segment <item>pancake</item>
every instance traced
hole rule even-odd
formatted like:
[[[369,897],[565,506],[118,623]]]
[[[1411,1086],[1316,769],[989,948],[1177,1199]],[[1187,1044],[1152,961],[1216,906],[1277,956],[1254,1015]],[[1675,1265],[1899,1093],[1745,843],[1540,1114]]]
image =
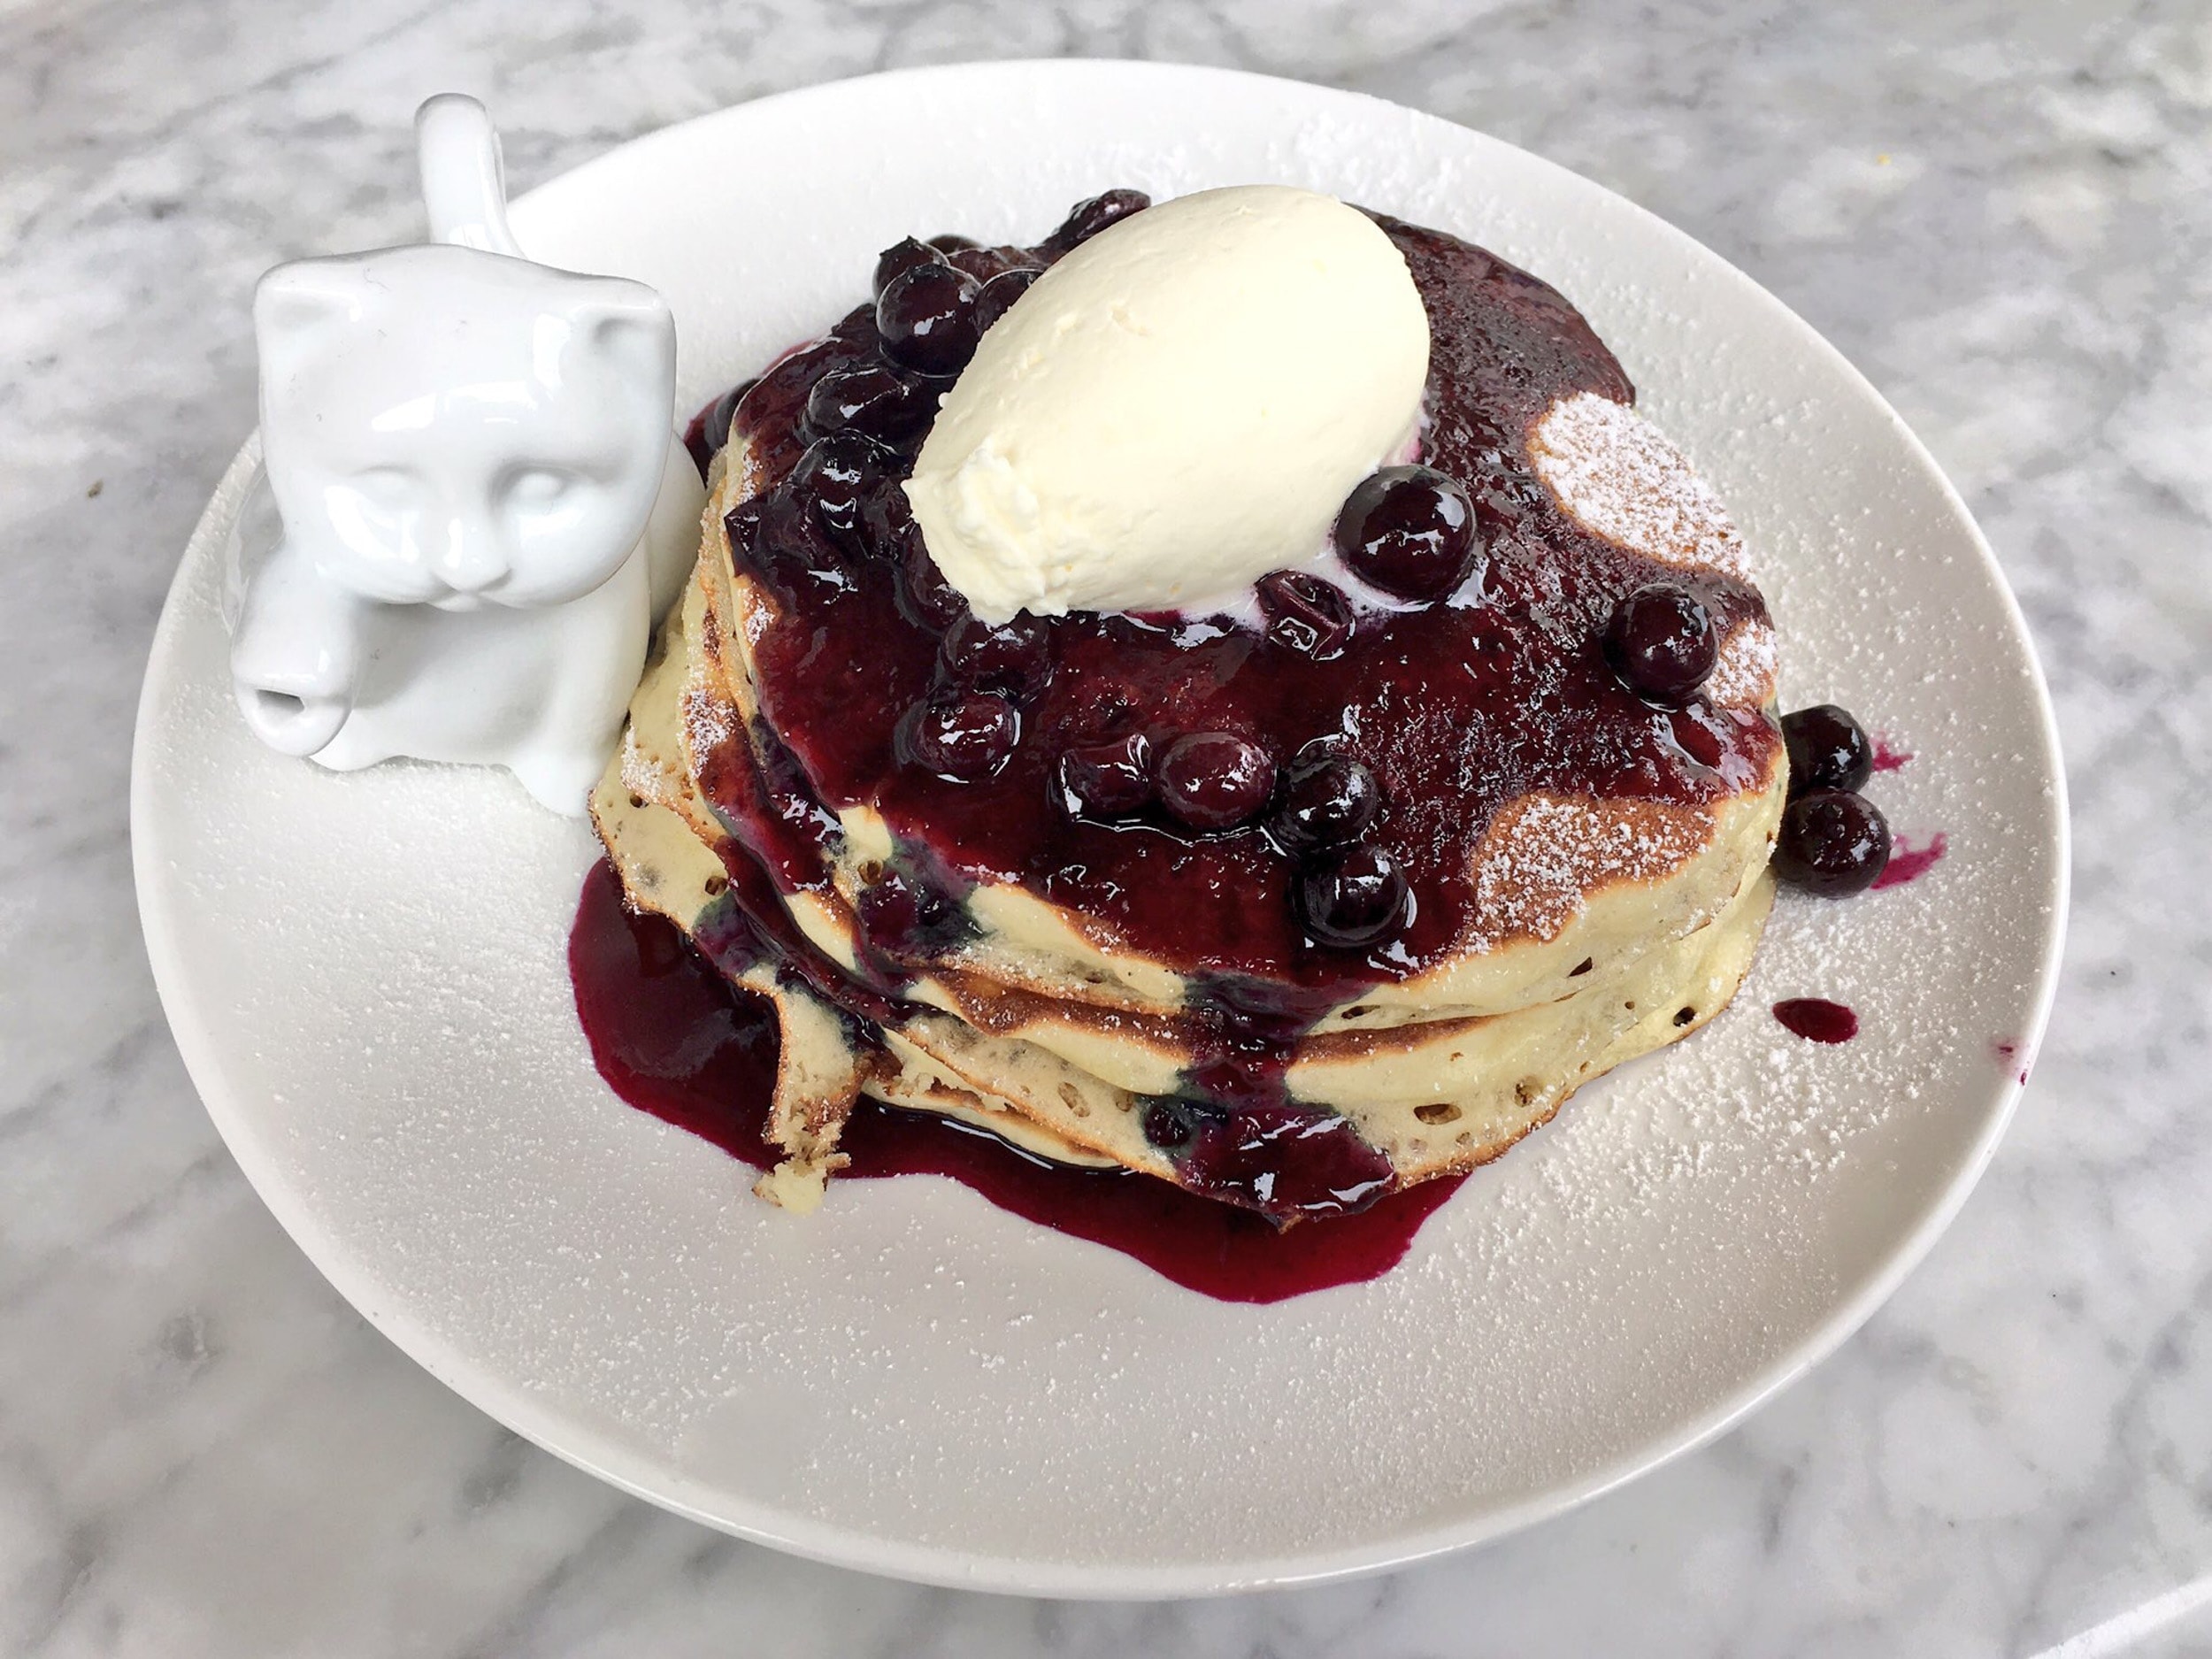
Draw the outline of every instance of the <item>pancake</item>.
[[[810,995],[746,949],[733,952],[729,863],[747,868],[747,856],[695,795],[686,733],[729,730],[729,716],[697,717],[708,693],[692,654],[691,634],[707,611],[704,582],[695,581],[638,693],[623,751],[593,798],[594,817],[634,899],[678,922],[740,983],[774,997],[785,1025],[785,1061],[770,1133],[791,1156],[759,1189],[794,1207],[810,1207],[835,1164],[835,1127],[857,1088],[898,1106],[959,1117],[1064,1163],[1120,1163],[1172,1179],[1174,1164],[1145,1140],[1141,1115],[1155,1095],[1168,1094],[1203,1034],[1193,1024],[1113,1010],[1111,1019],[954,968],[918,979],[908,989],[916,1004],[875,1027],[876,1055]],[[1302,1041],[1286,1078],[1293,1102],[1330,1106],[1386,1155],[1401,1184],[1486,1161],[1551,1115],[1576,1085],[1624,1060],[1691,1033],[1725,1005],[1748,962],[1772,889],[1762,860],[1716,916],[1615,972],[1570,977],[1576,990],[1513,1015],[1449,1016],[1363,1028],[1353,1018]],[[856,959],[853,918],[833,902],[811,895],[797,907],[848,964]]]
[[[1390,1190],[1497,1156],[1594,1075],[1694,1032],[1728,1002],[1747,966],[1772,896],[1766,868],[1786,780],[1772,722],[1773,633],[1734,526],[1678,451],[1631,407],[1627,378],[1565,301],[1534,279],[1453,238],[1381,220],[1408,258],[1432,323],[1424,460],[1470,482],[1488,537],[1480,588],[1446,605],[1360,618],[1339,657],[1318,660],[1236,618],[1054,618],[1050,681],[1026,702],[1021,745],[999,774],[967,784],[925,772],[901,757],[898,723],[941,672],[918,540],[895,490],[918,437],[889,460],[872,501],[826,534],[789,482],[809,437],[800,411],[823,375],[877,357],[868,311],[776,365],[743,397],[717,461],[699,565],[634,701],[622,750],[593,800],[594,818],[633,902],[670,916],[733,981],[774,998],[786,1040],[770,1133],[788,1156],[760,1190],[795,1208],[817,1202],[856,1094],[979,1123],[1047,1157],[1133,1167],[1283,1221],[1360,1208]],[[1374,768],[1387,803],[1374,832],[1411,873],[1411,919],[1385,947],[1345,951],[1304,937],[1283,895],[1297,865],[1263,827],[1202,837],[1149,818],[1104,826],[1052,807],[1055,746],[1101,733],[1240,730],[1282,753],[1317,740]],[[1659,574],[1694,584],[1716,621],[1720,664],[1687,708],[1657,710],[1628,695],[1604,664],[1596,637],[1619,596]],[[1047,250],[970,249],[973,273],[1040,262]]]

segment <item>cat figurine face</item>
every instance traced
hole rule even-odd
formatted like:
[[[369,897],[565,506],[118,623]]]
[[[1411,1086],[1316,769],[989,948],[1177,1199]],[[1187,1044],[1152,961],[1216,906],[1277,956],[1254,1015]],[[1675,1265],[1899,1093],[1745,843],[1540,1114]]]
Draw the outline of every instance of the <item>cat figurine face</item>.
[[[491,605],[528,610],[565,603],[595,589],[624,563],[645,526],[661,485],[674,380],[675,334],[668,306],[651,288],[621,279],[580,276],[464,246],[425,245],[289,264],[269,273],[257,291],[253,314],[262,366],[261,415],[267,472],[288,541],[326,580],[365,600],[462,612]]]
[[[271,749],[345,772],[399,758],[505,768],[550,810],[576,817],[615,750],[655,621],[687,577],[697,549],[704,490],[672,425],[676,336],[667,305],[635,281],[565,273],[526,260],[507,224],[497,137],[481,104],[443,94],[418,111],[419,155],[431,242],[282,265],[263,279],[253,308],[261,361],[262,478],[242,518],[228,602],[233,690],[248,728]]]

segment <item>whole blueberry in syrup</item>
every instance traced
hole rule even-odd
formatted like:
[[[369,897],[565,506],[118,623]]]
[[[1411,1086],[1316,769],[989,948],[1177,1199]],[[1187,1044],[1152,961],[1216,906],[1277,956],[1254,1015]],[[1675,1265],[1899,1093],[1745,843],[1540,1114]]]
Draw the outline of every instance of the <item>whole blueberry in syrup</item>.
[[[1141,1120],[1142,1131],[1148,1144],[1164,1150],[1174,1150],[1188,1144],[1194,1131],[1194,1113],[1184,1102],[1166,1097],[1156,1097],[1147,1103]]]
[[[726,446],[736,406],[757,381],[749,379],[733,387],[701,409],[685,428],[684,442],[699,472],[703,481],[706,479],[712,457]]]
[[[947,252],[947,263],[973,278],[980,285],[1007,269],[1003,257],[994,250],[978,246],[970,246]]]
[[[1356,487],[1340,511],[1333,533],[1338,551],[1357,575],[1372,585],[1402,599],[1425,603],[1441,599],[1459,587],[1469,572],[1477,547],[1473,507],[1460,482],[1430,467],[1409,465],[1381,468]]]
[[[853,909],[867,944],[910,957],[936,955],[962,942],[973,930],[958,900],[893,864],[857,893]]]
[[[1352,634],[1354,621],[1348,600],[1340,589],[1310,572],[1278,571],[1261,578],[1256,586],[1258,602],[1268,619],[1267,636],[1315,660],[1328,660],[1342,654]]]
[[[1313,941],[1326,947],[1352,949],[1372,947],[1400,933],[1410,919],[1410,890],[1402,869],[1389,854],[1369,845],[1359,844],[1302,869],[1293,881],[1293,906],[1297,918]]]
[[[997,691],[1018,701],[1026,701],[1041,692],[1051,678],[1050,637],[1046,624],[1025,612],[1002,624],[987,624],[970,614],[949,626],[939,647],[948,675],[959,684]]]
[[[867,551],[895,565],[902,557],[910,541],[920,539],[899,471],[895,465],[879,473],[868,485],[860,506],[860,535]]]
[[[787,479],[782,487],[740,503],[725,516],[725,528],[733,549],[758,565],[774,566],[786,575],[804,578],[832,592],[849,592],[853,582],[810,498],[794,492]]]
[[[816,437],[849,430],[895,447],[917,434],[929,424],[937,410],[938,391],[898,373],[887,365],[872,364],[826,375],[810,388],[805,409],[806,429]]]
[[[1062,225],[1048,238],[1046,245],[1056,253],[1065,253],[1123,219],[1150,206],[1152,198],[1143,192],[1118,187],[1077,204]]]
[[[1862,795],[1845,790],[1817,790],[1792,801],[1785,810],[1772,862],[1779,879],[1822,897],[1843,897],[1865,890],[1878,878],[1888,863],[1892,847],[1891,833],[1881,813]]]
[[[740,503],[726,512],[724,518],[724,530],[733,549],[741,561],[757,557],[760,552],[767,499],[757,495]]]
[[[1649,702],[1674,707],[1686,703],[1709,677],[1717,660],[1718,642],[1706,606],[1687,588],[1672,582],[1656,582],[1635,589],[1616,604],[1604,639],[1606,655],[1616,674],[1630,690]]]
[[[979,288],[973,278],[944,264],[916,264],[893,279],[877,300],[876,319],[885,352],[895,363],[923,374],[941,377],[956,375],[972,356],[980,334],[975,307]]]
[[[878,299],[896,278],[916,266],[931,265],[942,265],[945,262],[943,253],[930,244],[909,236],[881,253],[874,270],[872,295]]]
[[[1121,738],[1069,749],[1061,755],[1056,769],[1061,805],[1070,816],[1104,819],[1126,817],[1143,810],[1155,797],[1150,746],[1142,733],[1132,733]]]
[[[1171,815],[1187,826],[1201,830],[1226,830],[1251,821],[1264,809],[1274,787],[1276,768],[1271,757],[1258,743],[1228,732],[1186,733],[1169,746],[1160,758],[1156,779],[1161,801]]]
[[[942,576],[927,549],[918,527],[910,522],[901,539],[899,601],[902,611],[918,625],[936,632],[948,629],[968,613],[965,599]]]
[[[879,444],[858,431],[845,429],[818,439],[802,454],[785,486],[795,502],[805,503],[831,537],[840,544],[858,550],[863,540],[863,514],[872,492],[892,465],[894,457]]]
[[[1794,796],[1816,790],[1856,791],[1863,787],[1872,772],[1873,751],[1866,733],[1852,715],[1837,705],[1824,703],[1785,715],[1780,722],[1789,762],[1791,795]]]
[[[1379,804],[1380,790],[1371,769],[1355,758],[1309,747],[1283,773],[1269,828],[1271,836],[1286,852],[1301,856],[1356,841],[1373,820]]]
[[[979,335],[995,323],[1033,283],[1041,273],[1034,269],[1019,267],[1002,272],[985,280],[977,296],[975,311]]]
[[[969,781],[989,776],[1003,765],[1020,741],[1020,716],[1013,703],[995,692],[946,689],[913,707],[902,722],[898,738],[905,758],[951,781]]]

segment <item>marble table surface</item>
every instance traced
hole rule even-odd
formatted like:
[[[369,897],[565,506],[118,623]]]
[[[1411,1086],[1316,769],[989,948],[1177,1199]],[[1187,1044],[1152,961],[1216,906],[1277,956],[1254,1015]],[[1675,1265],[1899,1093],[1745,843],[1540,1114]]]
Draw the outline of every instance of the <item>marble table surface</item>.
[[[1882,0],[1675,7],[1522,0],[628,0],[11,1],[0,24],[0,1653],[32,1655],[1241,1655],[2212,1654],[2212,17],[2200,0]],[[408,112],[432,90],[465,88],[493,103],[519,188],[658,126],[787,86],[919,61],[1062,53],[1225,62],[1377,93],[1485,128],[1594,176],[1686,228],[1778,293],[1863,367],[1929,442],[1980,518],[2025,606],[2058,702],[2076,808],[2076,910],[2057,1012],[2018,1121],[1957,1225],[1861,1335],[1732,1434],[1624,1491],[1498,1546],[1390,1578],[1230,1601],[1166,1606],[1043,1604],[918,1589],[793,1562],[656,1511],[521,1443],[412,1366],[327,1289],[257,1202],[203,1115],[165,1027],[141,949],[129,877],[125,789],[136,683],[170,572],[206,492],[253,417],[249,284],[273,260],[413,234]]]

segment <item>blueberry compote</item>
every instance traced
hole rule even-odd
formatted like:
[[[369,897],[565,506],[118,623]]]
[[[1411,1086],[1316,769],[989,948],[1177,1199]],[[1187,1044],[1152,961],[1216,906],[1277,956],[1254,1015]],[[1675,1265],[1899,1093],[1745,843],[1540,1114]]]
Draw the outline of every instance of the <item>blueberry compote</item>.
[[[1381,1275],[1402,1259],[1416,1232],[1460,1183],[1457,1177],[1432,1181],[1357,1214],[1279,1231],[1257,1215],[1127,1171],[1087,1171],[1044,1163],[965,1125],[862,1102],[841,1141],[853,1161],[839,1179],[924,1171],[949,1176],[1021,1217],[1123,1251],[1183,1286],[1229,1302],[1267,1302]],[[588,876],[572,933],[569,957],[580,1016],[601,1074],[632,1105],[700,1136],[758,1169],[772,1166],[779,1155],[762,1135],[777,1061],[776,1021],[765,1001],[732,988],[665,919],[627,910],[613,872],[603,864]]]
[[[907,881],[957,919],[961,896],[981,883],[1013,883],[1078,918],[1110,949],[1175,966],[1194,987],[1187,1019],[1210,1034],[1154,1129],[1187,1185],[1279,1217],[1354,1210],[1389,1189],[1386,1164],[1337,1116],[1294,1108],[1284,1083],[1292,1043],[1325,1010],[1447,959],[1471,931],[1473,854],[1499,808],[1530,793],[1701,805],[1763,784],[1781,741],[1770,721],[1686,691],[1673,708],[1637,694],[1609,665],[1603,637],[1624,597],[1663,581],[1687,590],[1717,636],[1766,612],[1755,588],[1715,573],[1689,578],[1579,527],[1534,477],[1526,434],[1554,400],[1586,391],[1626,403],[1634,394],[1618,364],[1566,300],[1538,280],[1448,234],[1378,219],[1406,257],[1432,332],[1417,503],[1372,533],[1406,606],[1352,618],[1326,594],[1278,581],[1265,591],[1266,631],[1201,619],[1082,613],[1025,623],[1018,641],[988,641],[933,569],[899,488],[927,434],[910,412],[931,408],[995,312],[975,297],[1005,273],[1037,271],[1142,199],[1110,191],[1033,250],[916,242],[887,253],[876,302],[771,367],[737,402],[733,422],[763,493],[730,514],[733,561],[772,602],[751,652],[764,742],[780,774],[764,785],[736,765],[703,768],[702,792],[780,891],[817,885],[841,810],[870,806],[891,829]],[[1265,792],[1317,743],[1357,764],[1376,803],[1351,844],[1315,849]],[[897,997],[910,973],[933,965],[933,939],[872,928],[864,906],[860,997]],[[864,403],[900,417],[872,423],[864,478],[813,448]],[[1190,774],[1194,734],[1234,764],[1217,778]],[[833,985],[840,972],[814,960],[809,981]]]
[[[1824,998],[1793,998],[1776,1002],[1771,1009],[1776,1019],[1798,1036],[1823,1044],[1838,1044],[1853,1040],[1861,1029],[1855,1010]]]

